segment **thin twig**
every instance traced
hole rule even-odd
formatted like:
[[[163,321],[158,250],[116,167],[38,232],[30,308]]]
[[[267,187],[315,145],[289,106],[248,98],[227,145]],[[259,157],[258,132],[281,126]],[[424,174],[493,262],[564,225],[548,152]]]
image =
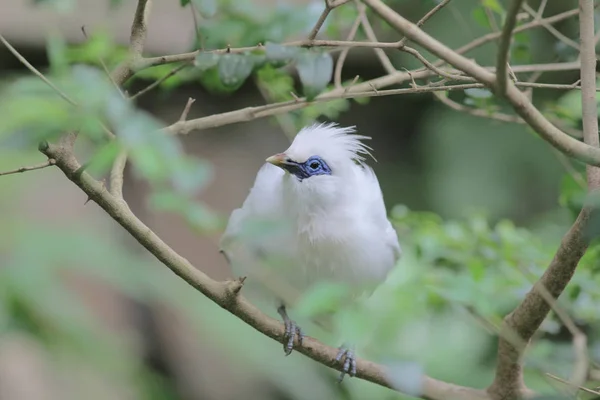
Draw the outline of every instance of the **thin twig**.
[[[194,130],[200,130],[253,120],[288,112],[306,107],[310,104],[338,99],[345,99],[365,97],[430,93],[435,91],[460,90],[475,88],[484,88],[485,85],[478,83],[472,83],[447,86],[422,86],[415,88],[408,88],[380,90],[374,85],[373,81],[367,81],[350,88],[336,89],[319,95],[309,103],[303,98],[260,106],[246,108],[191,120],[181,123],[176,123],[162,129],[169,134],[187,134]],[[550,89],[569,90],[575,89],[570,85],[564,85],[518,82],[517,87],[533,87]],[[404,73],[409,80],[409,74]],[[372,90],[365,90],[368,86]]]
[[[162,77],[160,79],[156,80],[146,87],[130,97],[131,101],[147,93],[157,87],[171,77],[175,75],[185,68],[192,64],[189,62],[180,65],[173,69]]]
[[[362,2],[358,2],[357,6],[359,9],[359,14],[362,26],[368,39],[372,42],[379,42],[366,14],[366,7]],[[374,49],[374,50],[382,65],[387,74],[395,73],[396,69],[383,49],[379,48]]]
[[[406,52],[412,55],[417,58],[420,62],[424,64],[425,68],[426,68],[432,71],[436,74],[451,80],[456,80],[473,82],[475,79],[471,77],[457,74],[448,73],[442,70],[431,63],[415,49],[407,46],[402,46],[399,50]]]
[[[513,115],[506,114],[498,112],[489,112],[485,110],[471,107],[465,106],[452,100],[443,94],[444,93],[434,92],[435,97],[441,102],[452,109],[457,111],[464,112],[471,115],[479,117],[491,119],[503,122],[525,124],[525,122],[520,117]]]
[[[103,70],[113,85],[125,100],[126,96],[125,95],[119,86],[115,81],[112,76],[106,64],[102,58],[103,57],[98,57],[98,60],[101,65],[103,69]],[[81,30],[86,40],[90,40],[87,34],[86,29],[84,25],[81,25]]]
[[[415,25],[418,27],[422,26],[422,25],[440,10],[448,4],[451,0],[443,0],[433,8],[420,19]],[[404,37],[398,41],[398,43],[399,47],[403,46],[406,42],[408,39]]]
[[[542,0],[540,4],[537,12],[535,16],[536,21],[537,20],[541,19],[545,10],[547,4],[547,0]]]
[[[578,13],[578,9],[573,9],[549,17],[529,22],[517,27],[512,31],[512,35],[521,32],[542,26],[546,23],[551,24],[559,22],[577,15]],[[490,33],[482,36],[466,44],[455,50],[456,53],[460,54],[464,54],[468,52],[500,37],[502,32]],[[437,66],[442,64],[443,60],[433,63]]]
[[[341,1],[335,3],[328,0],[324,0],[325,8],[308,36],[308,41],[315,39],[318,33],[331,11],[337,7],[347,2],[349,0]]]
[[[191,107],[196,100],[195,99],[190,97],[187,102],[181,115],[179,119],[179,123],[180,122],[186,121],[188,115],[191,108]]]
[[[0,33],[0,40],[19,61],[25,66],[35,75],[39,78],[50,87],[62,98],[66,101],[73,106],[78,107],[80,106],[67,95],[63,92],[57,87],[47,78],[24,58],[14,47],[7,42]],[[108,138],[113,138],[114,134],[110,131],[102,121],[100,121],[100,125],[106,134]]]
[[[306,47],[332,47],[336,48],[345,47],[391,48],[397,48],[404,44],[405,40],[403,39],[398,42],[389,43],[383,42],[376,43],[370,42],[355,42],[328,40],[316,40],[308,41],[304,40],[281,43],[285,46]],[[154,66],[172,63],[188,61],[193,61],[199,53],[199,50],[192,52],[154,57],[142,58],[133,62],[130,67],[134,73]],[[573,9],[553,16],[521,25],[514,30],[512,34],[542,26],[545,23],[554,23],[559,22],[577,15],[579,9]],[[468,52],[500,37],[500,33],[490,33],[472,41],[455,50],[456,53],[463,54]],[[262,48],[258,45],[249,47],[237,48],[229,48],[213,50],[208,52],[217,54],[232,53],[244,53]],[[438,60],[432,64],[438,67],[444,64],[444,60]],[[438,5],[446,4],[451,0],[447,0]],[[428,15],[434,15],[431,11]],[[436,6],[436,10],[441,9]],[[424,17],[421,21],[426,21]]]
[[[439,58],[492,89],[497,88],[496,75],[488,71],[475,62],[453,51],[443,44],[420,29],[415,29],[412,23],[400,15],[380,0],[363,0],[367,5],[395,29]],[[541,137],[553,146],[568,155],[588,164],[600,166],[600,149],[593,147],[574,139],[560,130],[547,119],[512,82],[506,80],[510,83],[506,85],[507,89],[504,95],[510,105],[531,127]]]
[[[26,172],[29,171],[41,169],[51,166],[55,165],[55,160],[51,158],[45,162],[37,165],[20,167],[16,169],[3,172],[0,172],[0,176],[8,175]]]
[[[200,36],[199,25],[196,10],[196,6],[195,8],[194,2],[190,1],[189,3],[191,12],[193,19],[194,29],[196,37],[197,40]]]
[[[596,396],[600,396],[600,392],[581,386],[577,385],[574,385],[570,382],[557,376],[550,373],[546,373],[547,376],[553,379],[570,386],[576,388],[574,389],[579,389],[588,393],[592,394]]]
[[[559,31],[550,24],[545,22],[541,24],[544,28],[559,40],[569,46],[579,51],[579,44],[566,36]],[[531,8],[527,3],[523,3],[523,9],[530,15],[535,18],[537,14],[536,11]]]
[[[595,33],[594,26],[594,9],[593,0],[579,0],[579,5],[580,13],[579,17],[580,27],[580,47],[581,69],[580,76],[582,89],[581,93],[583,133],[584,142],[587,144],[596,148],[600,147],[598,131],[598,116],[595,87],[596,83],[596,58],[594,37]],[[600,169],[591,166],[587,166],[587,171],[588,187],[592,190],[600,189]]]
[[[499,94],[503,96],[507,89],[507,78],[508,80],[507,67],[509,62],[510,46],[514,29],[516,25],[516,18],[523,0],[512,0],[506,15],[505,22],[503,26],[498,47],[498,52],[496,66],[496,89]]]
[[[72,105],[76,105],[76,103],[67,95],[62,91],[47,78],[31,64],[0,34],[0,40],[16,58],[34,74],[55,91],[61,97]]]
[[[152,1],[150,0],[138,0],[136,9],[131,28],[130,42],[128,58],[126,62],[128,72],[132,69],[128,66],[136,60],[142,58],[142,55],[147,34],[148,22]],[[128,156],[126,151],[122,150],[116,158],[110,172],[110,193],[118,199],[123,199],[123,194],[124,174]],[[122,85],[124,81],[125,77],[120,77]],[[115,72],[119,71],[118,67]],[[111,74],[113,77],[115,74]]]
[[[342,88],[342,72],[345,61],[349,52],[350,48],[344,48],[337,59],[335,68],[334,73],[334,84],[336,88]],[[360,8],[358,10],[359,14],[356,18],[348,34],[347,39],[349,41],[353,40],[357,32],[361,22],[361,18],[360,15],[361,11]]]

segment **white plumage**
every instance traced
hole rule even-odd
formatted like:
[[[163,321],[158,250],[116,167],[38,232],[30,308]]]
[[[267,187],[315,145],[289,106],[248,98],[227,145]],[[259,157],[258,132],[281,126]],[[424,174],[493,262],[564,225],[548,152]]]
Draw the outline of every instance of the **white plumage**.
[[[396,232],[387,218],[381,190],[376,175],[370,167],[364,164],[364,156],[369,155],[370,148],[361,141],[370,138],[356,134],[353,127],[342,128],[334,124],[316,124],[300,130],[289,148],[283,153],[270,157],[259,171],[254,184],[242,207],[233,211],[226,230],[221,240],[221,249],[229,260],[236,275],[247,277],[243,291],[252,301],[272,306],[271,311],[283,305],[279,311],[286,322],[286,328],[294,335],[295,325],[289,326],[285,308],[290,309],[314,283],[327,282],[346,283],[356,296],[368,292],[384,280],[399,258],[401,253]]]

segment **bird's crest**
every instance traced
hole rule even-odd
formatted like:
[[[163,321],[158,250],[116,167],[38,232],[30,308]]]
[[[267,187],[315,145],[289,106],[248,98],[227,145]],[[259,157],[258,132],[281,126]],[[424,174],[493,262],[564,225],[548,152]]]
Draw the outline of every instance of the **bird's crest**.
[[[369,156],[376,161],[370,151],[372,150],[369,146],[363,143],[362,140],[370,140],[370,137],[356,134],[356,126],[343,127],[339,127],[337,123],[315,123],[304,128],[299,131],[290,148],[290,152],[300,153],[304,156],[309,157],[318,154],[325,156],[324,152],[328,155],[333,155],[354,160],[361,164],[365,161],[365,156]]]

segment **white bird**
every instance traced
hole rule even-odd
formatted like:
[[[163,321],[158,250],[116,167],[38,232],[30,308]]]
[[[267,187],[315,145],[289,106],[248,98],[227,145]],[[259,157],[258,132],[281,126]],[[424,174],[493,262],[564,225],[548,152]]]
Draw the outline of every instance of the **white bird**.
[[[379,182],[373,170],[364,163],[364,155],[370,155],[370,148],[361,141],[371,138],[355,134],[355,127],[342,128],[333,123],[313,125],[302,129],[285,152],[271,156],[258,172],[255,182],[242,207],[233,211],[220,244],[221,250],[232,267],[234,273],[247,278],[244,285],[244,294],[256,304],[260,302],[277,311],[284,321],[287,343],[283,346],[286,354],[291,353],[296,338],[301,346],[303,335],[302,330],[288,317],[287,310],[293,308],[300,297],[315,284],[323,282],[342,283],[347,285],[355,297],[372,291],[377,285],[383,282],[400,257],[401,250],[396,233],[387,217]],[[353,350],[343,345],[336,360],[341,361],[343,356],[344,372],[352,376],[357,372]]]

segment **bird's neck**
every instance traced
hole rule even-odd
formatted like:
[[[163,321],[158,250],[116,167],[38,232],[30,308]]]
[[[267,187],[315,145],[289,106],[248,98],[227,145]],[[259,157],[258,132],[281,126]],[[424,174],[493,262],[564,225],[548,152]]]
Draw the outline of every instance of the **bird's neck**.
[[[288,215],[300,225],[327,224],[332,218],[336,218],[344,210],[348,193],[338,180],[333,179],[311,180],[312,178],[306,179],[300,182],[298,179],[292,176],[286,176],[284,183],[284,203],[286,206]]]

